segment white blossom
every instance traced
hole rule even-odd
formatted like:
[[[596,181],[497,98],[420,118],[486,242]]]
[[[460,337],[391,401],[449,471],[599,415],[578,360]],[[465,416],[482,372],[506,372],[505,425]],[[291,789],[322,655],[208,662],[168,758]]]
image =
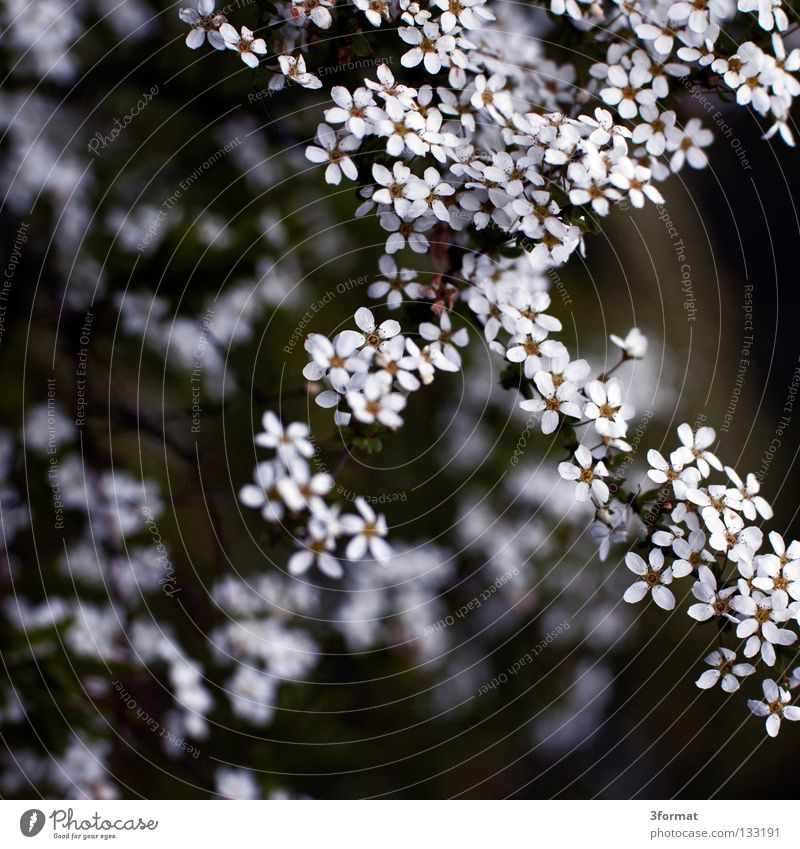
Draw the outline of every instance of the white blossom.
[[[725,692],[730,693],[736,692],[740,686],[738,678],[746,677],[756,672],[755,667],[748,663],[736,663],[736,653],[726,648],[722,647],[707,655],[704,661],[713,668],[702,673],[696,682],[697,686],[702,689],[709,689],[721,681],[721,687]]]
[[[235,27],[227,23],[223,23],[218,30],[224,40],[226,48],[238,51],[243,62],[251,68],[257,67],[259,62],[258,56],[266,54],[266,44],[263,38],[256,38],[253,32],[246,27],[241,27],[241,33],[237,31]]]
[[[392,551],[384,538],[388,532],[384,515],[377,515],[370,505],[363,498],[357,497],[354,502],[359,515],[349,514],[342,517],[341,522],[343,530],[346,534],[352,537],[346,548],[346,557],[352,561],[360,561],[368,554],[380,562],[387,562],[392,556]]]
[[[608,476],[608,471],[602,462],[594,462],[591,453],[584,445],[580,445],[575,451],[574,458],[578,463],[562,462],[558,466],[559,475],[564,479],[576,482],[575,498],[579,501],[585,501],[592,497],[598,504],[605,504],[609,498],[609,486],[601,479]]]
[[[623,597],[626,602],[633,603],[641,601],[649,592],[652,596],[654,602],[663,609],[672,610],[675,605],[675,599],[673,594],[667,586],[672,583],[672,572],[669,566],[665,567],[664,555],[660,548],[652,548],[648,558],[649,562],[645,562],[637,553],[629,552],[625,558],[626,565],[639,579],[627,589]]]
[[[800,708],[791,704],[791,696],[789,692],[776,684],[773,679],[765,679],[762,685],[764,696],[764,701],[748,700],[748,706],[752,713],[760,717],[766,717],[766,729],[769,737],[776,737],[779,733],[782,719],[793,721],[800,720]]]
[[[311,145],[306,148],[306,157],[311,161],[317,163],[328,162],[325,172],[325,181],[336,186],[340,183],[342,174],[352,180],[356,180],[358,176],[357,168],[348,154],[358,149],[361,140],[352,135],[339,135],[330,127],[326,124],[319,124],[317,132],[318,147]]]

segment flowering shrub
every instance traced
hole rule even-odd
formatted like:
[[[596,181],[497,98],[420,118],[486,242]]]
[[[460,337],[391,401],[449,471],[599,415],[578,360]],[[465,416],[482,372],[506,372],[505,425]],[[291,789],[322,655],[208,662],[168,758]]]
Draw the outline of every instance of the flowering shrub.
[[[385,63],[353,90],[335,85],[307,159],[325,165],[325,182],[338,186],[344,178],[360,184],[360,216],[373,211],[388,236],[380,268],[391,279],[369,291],[396,309],[401,297],[429,301],[441,324],[420,323],[415,330],[427,344],[420,350],[393,319],[379,325],[365,306],[355,314],[359,331],[341,331],[333,341],[312,333],[305,344],[312,358],[303,375],[311,381],[325,380],[331,388],[315,396],[319,406],[336,408],[336,423],[401,428],[406,396],[430,381],[436,369],[457,370],[468,333],[452,327],[461,300],[481,324],[490,349],[509,363],[502,381],[525,396],[519,407],[539,415],[543,434],[558,433],[575,454],[557,470],[562,477],[576,482],[575,498],[595,506],[594,536],[621,535],[635,516],[641,520],[647,559],[631,551],[624,560],[637,579],[625,593],[625,601],[636,604],[649,595],[660,608],[674,609],[673,580],[693,576],[691,618],[718,622],[720,639],[745,640],[743,655],[775,668],[778,651],[790,650],[780,667],[786,688],[800,683],[787,675],[800,617],[800,542],[785,543],[776,531],[769,534],[774,553],[762,555],[763,531],[752,522],[773,517],[753,474],[744,482],[729,466],[721,483],[703,483],[723,466],[710,450],[717,437],[712,427],[679,426],[680,445],[666,457],[650,449],[648,476],[658,487],[631,493],[614,470],[631,447],[625,439],[633,412],[613,371],[628,361],[646,356],[647,341],[638,328],[610,340],[622,350],[618,365],[590,380],[591,367],[554,337],[562,323],[549,312],[546,271],[566,263],[617,204],[664,203],[656,184],[684,167],[705,168],[713,133],[694,118],[681,127],[676,110],[694,87],[735,94],[736,104],[751,107],[768,121],[765,139],[776,133],[794,146],[788,115],[799,89],[800,49],[787,54],[781,35],[790,25],[782,3],[712,2],[585,3],[555,0],[548,7],[566,34],[592,31],[591,49],[577,61],[559,64],[519,39],[503,44],[515,27],[486,0],[429,2],[355,3],[372,27],[394,27],[403,51],[397,76]],[[240,34],[204,0],[197,14],[181,12],[191,27],[186,44],[201,47],[203,31],[256,67],[255,53],[266,53],[271,88],[293,83],[314,89],[324,86],[305,61],[317,31],[331,28],[339,11],[331,5],[294,1],[269,20],[269,49],[244,26]],[[332,518],[323,501],[304,501],[296,486],[315,488],[306,466],[288,467],[289,480],[269,466],[256,470],[262,490],[243,489],[244,503],[265,508],[273,522],[285,508],[310,507],[312,517],[301,538],[307,557],[333,547],[323,527],[352,528],[353,517]],[[721,680],[729,693],[756,668],[722,646],[705,660],[715,668],[697,679],[703,689]],[[765,702],[749,701],[752,712],[768,716],[767,733],[777,735],[781,718],[800,719],[785,690],[768,678],[764,683]],[[392,256],[407,245],[417,253],[432,252],[438,273],[434,285],[418,287],[413,269],[398,271]],[[387,559],[383,523],[371,539],[376,559]],[[346,557],[362,556],[367,543],[349,543]],[[283,499],[275,507],[262,492],[272,489]],[[328,477],[316,484],[322,496],[334,485]],[[594,98],[608,106],[587,109]]]
[[[782,0],[498,3],[491,0],[294,0],[279,3],[202,0],[177,12],[189,58],[180,97],[214,114],[214,132],[156,112],[167,85],[154,86],[111,132],[100,126],[85,154],[60,144],[52,114],[79,136],[87,117],[42,91],[2,93],[10,211],[51,222],[41,262],[64,286],[47,294],[43,322],[56,324],[53,365],[76,383],[74,405],[48,386],[46,401],[20,404],[24,418],[0,431],[0,508],[11,593],[2,608],[9,623],[12,668],[0,699],[3,723],[18,727],[38,716],[17,693],[25,650],[53,684],[73,736],[53,758],[51,739],[4,761],[0,789],[105,798],[133,792],[111,769],[120,751],[160,748],[190,787],[233,799],[286,794],[295,765],[258,775],[279,747],[266,735],[252,763],[239,767],[228,760],[229,740],[244,727],[247,751],[258,732],[295,737],[282,722],[332,684],[334,664],[348,657],[341,684],[420,674],[443,715],[502,688],[533,659],[526,649],[497,676],[486,634],[505,646],[534,621],[538,655],[586,648],[588,655],[560,675],[561,697],[537,711],[530,735],[536,747],[566,753],[586,743],[604,722],[612,675],[602,661],[623,645],[639,604],[682,613],[710,639],[689,676],[701,690],[764,692],[746,703],[772,736],[800,714],[791,694],[799,687],[800,545],[766,523],[775,518],[758,476],[737,473],[705,418],[679,424],[673,444],[648,449],[642,442],[654,328],[632,327],[611,308],[610,364],[575,338],[562,306],[560,270],[586,262],[622,213],[664,215],[670,183],[708,166],[723,134],[712,110],[724,102],[756,115],[764,142],[793,147],[792,102],[799,92],[800,48],[791,46],[793,12]],[[79,67],[113,58],[87,55],[65,1],[7,2],[3,6],[16,71],[67,89],[79,85]],[[175,155],[145,180],[136,167],[117,180],[115,156],[127,157],[128,129],[151,120],[175,133]],[[132,40],[163,37],[144,4],[127,2],[125,14],[94,0],[81,7]],[[320,296],[313,283],[331,263],[379,247],[369,273]],[[509,419],[528,420],[508,466],[491,482],[481,477],[482,459],[495,453]],[[348,707],[335,696],[309,743],[352,737]],[[40,554],[34,477],[55,510],[55,543]],[[371,496],[346,477],[355,460],[377,480],[403,480],[403,489]],[[57,565],[39,584],[21,564],[42,557]],[[208,521],[208,534],[185,533],[179,518],[194,511]],[[346,251],[337,225],[353,219],[363,242]],[[69,666],[93,711],[84,711],[60,673]],[[454,448],[441,468],[429,459],[445,431]],[[212,152],[190,162],[183,146],[201,136]],[[413,444],[423,467],[410,472],[397,444]],[[419,697],[415,684],[407,696],[377,689],[376,705]],[[108,351],[95,341],[94,310],[108,330]],[[39,15],[66,22],[36,38]],[[281,206],[290,185],[298,196],[291,212]],[[501,511],[492,506],[495,489],[510,499]],[[672,407],[669,429],[690,415]],[[239,98],[253,113],[229,117]],[[230,217],[216,211],[220,196],[232,204]],[[399,509],[407,500],[420,508],[413,519]],[[462,390],[457,411],[442,400]],[[287,359],[275,365],[279,337]]]

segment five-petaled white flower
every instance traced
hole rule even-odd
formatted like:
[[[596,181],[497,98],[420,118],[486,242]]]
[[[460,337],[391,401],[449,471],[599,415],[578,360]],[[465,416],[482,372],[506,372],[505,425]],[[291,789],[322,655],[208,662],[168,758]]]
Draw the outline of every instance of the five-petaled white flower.
[[[736,663],[736,652],[721,646],[705,657],[705,663],[714,668],[704,671],[697,680],[696,685],[702,689],[710,689],[721,680],[721,687],[725,692],[730,693],[736,692],[740,686],[738,678],[749,676],[755,672],[755,667],[748,663]]]
[[[618,380],[612,378],[605,382],[598,380],[591,381],[585,388],[590,400],[585,407],[584,415],[595,423],[595,429],[601,436],[614,438],[626,436],[627,428],[627,421],[633,414],[633,408],[622,402],[622,387]]]
[[[676,429],[682,445],[675,450],[684,464],[695,462],[703,477],[709,477],[711,467],[722,471],[722,464],[714,454],[708,450],[717,437],[713,428],[706,426],[701,426],[694,432],[688,423],[683,423]]]
[[[332,0],[292,0],[293,7],[292,11],[292,15],[296,17],[301,15],[310,19],[314,25],[322,29],[328,29],[332,24],[332,17],[329,10],[333,5]]]
[[[486,0],[433,0],[432,4],[443,11],[440,18],[442,29],[446,32],[452,32],[459,24],[466,29],[478,29],[486,22],[495,20],[495,16],[485,5]]]
[[[663,197],[657,188],[650,183],[651,175],[651,170],[627,157],[623,157],[615,163],[609,176],[610,181],[618,188],[628,193],[629,198],[634,207],[640,208],[644,206],[646,197],[655,203],[664,203]]]
[[[182,21],[189,24],[191,28],[186,37],[186,43],[189,48],[196,49],[203,45],[207,37],[209,44],[217,50],[226,50],[226,41],[219,31],[219,27],[226,22],[224,15],[215,12],[215,0],[198,0],[197,9],[183,8],[179,9],[179,16]]]
[[[346,396],[349,405],[356,419],[365,423],[378,422],[392,429],[396,429],[402,426],[403,421],[399,414],[406,406],[406,399],[403,395],[391,391],[384,378],[385,372],[370,375],[362,391],[349,391]]]
[[[386,342],[399,334],[401,329],[400,325],[395,319],[388,319],[378,325],[371,310],[362,306],[355,312],[355,322],[362,332],[356,336],[357,347],[363,348],[367,354],[386,350]],[[353,330],[348,333],[355,333]]]
[[[787,603],[789,597],[795,600],[800,600],[800,542],[793,540],[787,547],[783,538],[779,533],[772,531],[769,535],[769,540],[774,552],[761,555],[756,558],[759,576],[753,579],[752,584],[765,592],[782,593]]]
[[[311,333],[307,338],[304,347],[313,359],[303,368],[303,376],[310,381],[317,381],[325,377],[329,378],[332,388],[338,392],[344,392],[353,374],[366,372],[368,363],[355,353],[361,344],[361,334],[354,331],[343,331],[336,336],[332,342],[322,334]]]
[[[541,397],[523,400],[520,404],[520,408],[529,412],[542,412],[541,425],[542,433],[546,435],[552,433],[558,425],[559,413],[576,418],[581,417],[581,410],[578,404],[573,401],[577,393],[577,387],[568,381],[560,382],[558,386],[554,385],[553,376],[550,372],[540,371],[534,375],[534,382]]]
[[[335,538],[331,531],[331,525],[313,516],[308,523],[307,538],[299,545],[303,546],[290,557],[287,566],[291,575],[300,575],[304,573],[316,562],[320,571],[332,578],[341,578],[344,570],[339,562],[331,553],[335,548]]]
[[[264,38],[256,38],[251,30],[243,26],[240,33],[230,23],[223,23],[218,30],[224,40],[225,46],[229,49],[238,51],[243,62],[251,68],[257,67],[259,62],[258,56],[266,54],[267,50]]]
[[[367,108],[375,104],[371,90],[363,87],[359,88],[352,94],[344,86],[334,86],[331,90],[331,97],[336,105],[324,112],[326,121],[332,124],[344,124],[349,132],[361,140],[367,132],[368,122],[366,116]]]
[[[731,607],[744,617],[737,627],[737,637],[746,639],[744,653],[746,657],[753,657],[760,652],[762,660],[769,666],[774,666],[776,659],[775,645],[784,646],[792,645],[797,639],[798,634],[788,629],[778,627],[778,623],[785,622],[791,615],[779,596],[767,596],[755,589],[749,596],[737,595],[731,601]]]
[[[578,463],[564,462],[560,463],[558,469],[559,475],[566,480],[576,481],[575,497],[577,501],[587,501],[591,496],[600,504],[605,504],[609,498],[609,487],[602,478],[608,476],[608,471],[603,462],[594,463],[590,450],[581,444],[575,451],[574,458]]]
[[[751,562],[755,553],[761,545],[763,539],[763,535],[760,529],[754,526],[745,527],[742,518],[731,509],[725,508],[721,516],[711,507],[705,507],[701,513],[708,529],[711,533],[709,544],[714,550],[725,553],[734,562],[744,561]]]
[[[753,473],[748,473],[745,483],[732,467],[726,466],[725,471],[731,481],[735,486],[738,493],[741,497],[741,511],[749,521],[754,521],[758,513],[763,519],[771,519],[773,515],[772,508],[766,500],[758,494],[760,490],[760,483],[758,479]]]
[[[710,130],[703,128],[698,118],[691,118],[682,130],[675,127],[667,130],[668,149],[675,151],[670,160],[670,167],[674,172],[678,172],[686,161],[693,169],[704,168],[708,163],[707,154],[701,149],[713,143],[713,135]]]
[[[391,309],[396,309],[407,299],[415,300],[420,298],[422,294],[422,287],[416,282],[417,272],[411,269],[403,268],[399,269],[393,257],[385,253],[379,261],[381,276],[368,289],[368,295],[373,298],[381,298],[385,296],[387,305]]]
[[[641,105],[653,105],[655,101],[655,93],[651,90],[644,87],[650,80],[650,74],[639,66],[634,67],[627,71],[619,65],[614,65],[608,68],[607,78],[610,85],[600,91],[600,96],[606,104],[616,106],[620,116],[625,119],[629,120],[636,117]]]
[[[440,317],[440,322],[439,326],[429,322],[420,323],[419,330],[421,337],[430,343],[438,343],[441,351],[451,362],[460,367],[461,363],[461,357],[456,346],[463,347],[467,345],[469,338],[467,329],[463,328],[453,331],[450,315],[444,310]]]
[[[772,679],[765,679],[762,684],[764,696],[764,701],[748,700],[748,706],[752,713],[760,717],[766,717],[766,730],[770,737],[776,737],[779,733],[782,719],[793,721],[800,720],[800,707],[791,705],[791,694],[780,686]]]
[[[315,163],[328,162],[325,172],[325,179],[329,184],[338,185],[341,181],[342,174],[352,180],[356,180],[358,176],[357,168],[348,154],[358,149],[361,141],[352,134],[339,135],[325,123],[318,125],[317,136],[318,146],[309,145],[306,149],[306,158]]]
[[[377,515],[370,505],[361,497],[356,497],[355,505],[360,515],[349,514],[342,517],[340,521],[343,532],[352,537],[346,548],[346,556],[348,560],[355,561],[362,560],[368,552],[374,559],[384,563],[390,561],[392,554],[392,550],[384,538],[387,534],[386,518],[382,515]]]
[[[428,21],[421,28],[413,27],[402,27],[397,31],[402,40],[411,45],[411,49],[401,56],[401,63],[404,67],[411,68],[415,67],[422,63],[426,71],[431,74],[437,74],[443,66],[447,67],[450,63],[450,55],[456,50],[457,40],[452,34],[442,33],[438,22]]]
[[[648,462],[651,467],[647,473],[651,480],[658,484],[671,483],[676,498],[682,500],[686,499],[689,491],[696,488],[700,480],[700,471],[692,466],[684,468],[682,457],[676,450],[671,453],[669,462],[656,449],[649,449],[647,455]]]
[[[289,55],[282,55],[278,57],[279,65],[282,73],[289,79],[308,89],[316,89],[321,88],[322,82],[317,77],[306,70],[305,58],[301,55],[297,57]]]
[[[255,469],[253,475],[254,484],[247,484],[241,487],[239,494],[239,500],[247,507],[260,510],[263,519],[268,522],[279,522],[284,516],[284,504],[282,496],[278,489],[277,484],[287,474],[283,464],[272,461],[266,461],[258,464]]]
[[[324,504],[323,498],[330,492],[334,484],[333,478],[328,473],[317,473],[312,475],[308,465],[305,461],[296,460],[287,465],[287,476],[278,480],[276,486],[278,491],[289,509],[297,512],[301,510],[323,508]]]
[[[663,609],[672,610],[675,606],[675,599],[673,593],[667,588],[673,579],[671,567],[664,567],[664,558],[663,551],[659,548],[654,548],[650,550],[647,564],[637,553],[628,552],[625,558],[626,566],[636,575],[641,578],[627,589],[623,597],[627,603],[638,603],[650,592],[654,602]]]
[[[389,5],[387,0],[354,0],[356,6],[359,10],[363,11],[369,23],[376,27],[380,27],[383,20],[388,20],[390,16]]]
[[[255,443],[260,446],[274,449],[281,460],[287,465],[297,457],[303,457],[310,458],[314,453],[314,448],[309,439],[309,430],[307,425],[301,422],[292,422],[285,429],[277,416],[272,411],[266,411],[262,418],[263,431],[255,436]]]
[[[695,582],[691,592],[700,602],[689,606],[688,615],[697,621],[703,622],[713,618],[722,616],[729,621],[738,621],[730,614],[731,598],[737,591],[737,586],[718,589],[717,580],[710,568],[704,564],[698,567],[699,580]],[[677,577],[682,576],[674,574],[679,561],[673,563],[673,574]]]

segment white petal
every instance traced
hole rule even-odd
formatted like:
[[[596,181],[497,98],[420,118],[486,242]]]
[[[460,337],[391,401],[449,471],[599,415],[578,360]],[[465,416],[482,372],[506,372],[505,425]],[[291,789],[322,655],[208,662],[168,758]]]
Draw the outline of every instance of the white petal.
[[[652,593],[653,599],[660,608],[667,610],[672,610],[675,606],[675,600],[674,596],[670,590],[664,586],[658,585],[653,588]]]
[[[717,681],[719,680],[720,674],[719,670],[706,670],[697,680],[696,685],[702,689],[709,689],[716,685]]]
[[[626,591],[623,597],[624,601],[631,603],[636,603],[642,600],[645,596],[647,594],[648,586],[644,581],[638,581],[630,586]]]

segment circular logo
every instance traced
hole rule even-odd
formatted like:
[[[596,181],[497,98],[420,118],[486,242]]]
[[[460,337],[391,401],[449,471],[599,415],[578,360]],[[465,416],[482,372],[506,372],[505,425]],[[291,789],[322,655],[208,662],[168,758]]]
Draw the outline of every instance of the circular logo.
[[[30,809],[22,814],[20,818],[20,829],[22,834],[29,837],[37,836],[43,828],[45,823],[45,815],[41,810],[35,809]]]

